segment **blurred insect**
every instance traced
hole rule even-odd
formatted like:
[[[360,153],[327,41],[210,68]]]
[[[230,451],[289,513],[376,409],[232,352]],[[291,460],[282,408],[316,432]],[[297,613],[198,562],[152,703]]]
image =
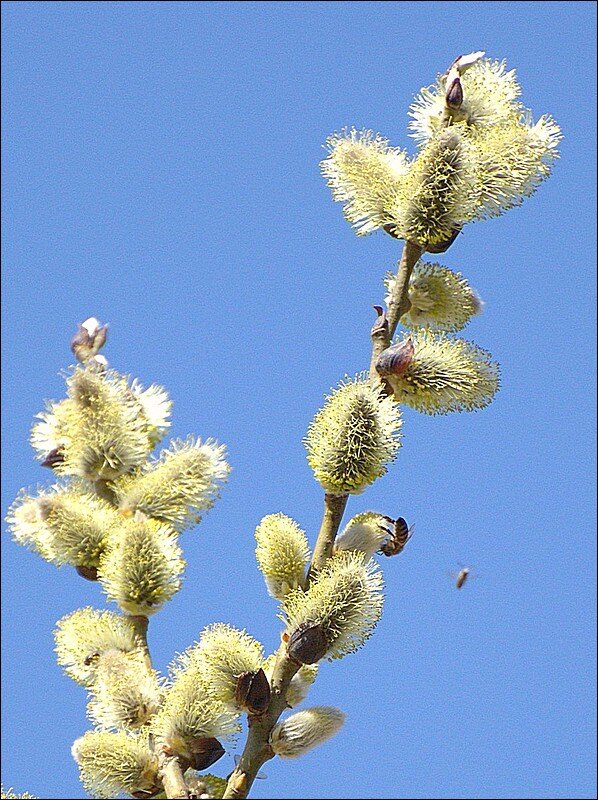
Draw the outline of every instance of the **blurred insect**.
[[[468,581],[478,576],[471,573],[471,568],[466,566],[462,564],[459,564],[460,570],[458,571],[451,571],[446,574],[450,577],[455,581],[455,585],[457,589],[461,589],[467,580]]]
[[[461,589],[467,580],[470,573],[470,569],[466,567],[462,567],[462,568],[457,575],[456,584],[456,589]]]
[[[381,546],[378,552],[388,557],[396,555],[402,552],[406,544],[412,536],[412,532],[415,526],[413,525],[409,527],[405,519],[400,516],[396,521],[389,517],[384,517],[392,526],[389,532],[389,537]]]

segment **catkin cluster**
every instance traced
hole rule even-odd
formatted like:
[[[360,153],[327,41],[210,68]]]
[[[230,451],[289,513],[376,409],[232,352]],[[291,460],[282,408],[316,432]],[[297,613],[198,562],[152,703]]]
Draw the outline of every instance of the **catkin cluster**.
[[[116,603],[121,613],[82,608],[59,620],[55,634],[57,658],[65,673],[88,690],[87,713],[94,728],[74,743],[73,750],[85,788],[96,797],[113,797],[123,792],[150,797],[162,790],[155,742],[169,710],[176,706],[180,681],[164,679],[152,668],[144,638],[148,618],[180,589],[184,564],[178,535],[198,522],[202,513],[212,506],[229,472],[224,447],[209,439],[175,440],[155,458],[151,452],[168,431],[171,403],[165,390],[155,384],[144,390],[140,383],[109,368],[106,359],[97,353],[106,340],[106,328],[92,318],[82,323],[71,344],[78,363],[66,374],[66,399],[49,403],[32,427],[31,442],[42,465],[52,470],[56,482],[35,492],[21,491],[7,517],[14,539],[56,566],[71,565],[84,577],[98,581],[109,599]],[[208,663],[202,664],[202,678],[185,697],[185,714],[196,713],[193,735],[180,750],[189,756],[188,766],[201,764],[197,735],[226,736],[236,729],[237,714],[231,713],[223,696],[221,683],[206,677]],[[211,758],[222,749],[219,742],[210,750]],[[263,661],[260,650],[251,665]]]
[[[343,203],[345,216],[360,236],[381,228],[394,237],[415,242],[432,252],[445,251],[466,223],[499,215],[520,204],[549,176],[558,152],[560,129],[551,117],[543,116],[535,123],[519,99],[520,89],[513,70],[507,71],[504,63],[483,58],[483,52],[460,57],[432,87],[423,89],[412,104],[410,127],[419,149],[412,157],[372,131],[351,129],[333,135],[327,140],[328,155],[321,166],[335,199]]]
[[[58,566],[71,565],[86,577],[99,580],[108,597],[128,614],[148,616],[154,613],[180,589],[184,562],[177,535],[199,521],[201,513],[210,508],[229,472],[224,447],[209,439],[175,440],[155,459],[151,452],[168,430],[171,402],[164,388],[154,385],[147,388],[109,368],[93,346],[94,336],[105,341],[105,329],[93,318],[83,323],[72,347],[81,362],[66,375],[67,398],[49,404],[32,427],[31,442],[39,460],[56,474],[56,483],[35,493],[22,491],[9,511],[8,520],[14,539]]]

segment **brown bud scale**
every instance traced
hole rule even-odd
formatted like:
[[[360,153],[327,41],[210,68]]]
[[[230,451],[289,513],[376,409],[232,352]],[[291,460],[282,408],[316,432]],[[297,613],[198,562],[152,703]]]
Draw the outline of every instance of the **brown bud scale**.
[[[327,651],[329,646],[325,633],[321,624],[313,622],[306,622],[299,625],[291,634],[287,646],[287,651],[289,656],[295,663],[302,664],[312,664],[316,663],[323,658]]]
[[[260,669],[254,672],[247,672],[243,673],[238,677],[235,694],[235,699],[238,706],[245,709],[252,715],[261,715],[267,710],[270,700],[271,691],[269,683],[264,670]]]
[[[445,101],[447,106],[452,109],[458,109],[462,105],[464,97],[463,95],[463,91],[460,79],[457,77],[452,81],[451,85],[447,89],[445,97]]]
[[[383,351],[378,358],[376,362],[376,369],[380,375],[385,376],[391,375],[400,376],[404,375],[408,368],[413,358],[414,352],[414,346],[411,339],[407,339],[391,346]]]
[[[191,764],[192,768],[199,771],[207,769],[224,755],[225,751],[221,743],[216,738],[199,737],[192,740],[189,746],[191,753]]]
[[[94,567],[80,565],[75,567],[77,573],[82,577],[90,581],[98,581],[98,568]]]

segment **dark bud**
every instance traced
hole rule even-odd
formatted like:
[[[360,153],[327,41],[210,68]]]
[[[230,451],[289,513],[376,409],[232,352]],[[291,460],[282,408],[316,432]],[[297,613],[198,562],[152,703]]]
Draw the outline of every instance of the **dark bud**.
[[[97,567],[85,566],[80,565],[75,567],[77,573],[82,577],[90,581],[98,581],[98,571]]]
[[[264,670],[260,668],[257,672],[247,672],[243,673],[238,677],[235,694],[235,699],[238,706],[245,709],[252,715],[261,715],[267,710],[270,700],[271,691],[269,683]]]
[[[458,109],[462,105],[463,99],[463,91],[460,79],[456,76],[447,88],[445,98],[446,105],[452,109]]]
[[[329,646],[323,629],[321,624],[313,622],[306,622],[298,626],[290,635],[287,645],[287,651],[289,656],[295,663],[302,664],[312,664],[316,663],[323,658],[327,651]]]
[[[377,314],[377,318],[371,330],[371,336],[376,337],[383,336],[387,336],[389,328],[386,314],[384,310],[381,306],[373,306],[373,307]]]
[[[77,360],[83,363],[87,362],[98,353],[105,343],[107,335],[108,325],[101,325],[96,318],[90,318],[79,325],[79,329],[73,337],[71,341],[71,349]]]
[[[426,251],[433,254],[437,254],[446,252],[453,243],[461,231],[461,226],[452,232],[451,236],[447,239],[441,242],[434,245],[430,244],[426,246]]]
[[[197,771],[205,770],[221,758],[225,753],[223,746],[217,739],[213,738],[197,737],[190,743],[191,759],[191,767]]]
[[[43,462],[40,464],[45,467],[53,468],[57,465],[64,463],[64,456],[63,452],[61,448],[55,448],[47,454]]]
[[[376,362],[376,369],[380,375],[385,376],[393,375],[399,377],[405,374],[414,356],[414,346],[412,340],[408,339],[392,345],[381,353]]]

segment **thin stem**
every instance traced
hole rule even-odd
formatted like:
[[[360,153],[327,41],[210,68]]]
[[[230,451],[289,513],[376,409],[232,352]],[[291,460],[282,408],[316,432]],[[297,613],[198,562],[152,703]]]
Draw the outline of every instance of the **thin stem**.
[[[291,680],[301,666],[288,657],[284,642],[279,648],[271,680],[271,700],[267,710],[262,716],[248,716],[249,731],[243,753],[237,766],[230,776],[223,798],[246,798],[260,768],[267,761],[275,756],[268,742],[270,734],[283,711],[287,708],[286,695]],[[319,570],[331,555],[334,542],[348,499],[348,495],[326,493],[324,501],[324,513],[308,576],[308,580],[313,571]]]
[[[348,499],[348,494],[334,494],[326,492],[324,498],[324,514],[315,547],[311,565],[308,573],[307,580],[308,585],[314,574],[321,569],[332,554],[335,539],[338,532]]]
[[[413,269],[425,249],[424,247],[414,242],[406,240],[401,257],[396,281],[388,307],[387,317],[389,326],[389,341],[392,341],[400,317],[410,309],[411,305],[408,295],[409,283]]]
[[[372,344],[372,353],[370,365],[370,381],[376,383],[380,382],[375,366],[379,356],[391,343],[398,323],[401,316],[408,311],[411,305],[408,294],[410,278],[414,267],[425,249],[417,243],[407,240],[404,245],[397,273],[386,314],[380,315],[371,332]]]
[[[147,632],[149,621],[148,617],[141,615],[129,615],[128,618],[131,622],[140,641],[146,664],[150,671],[152,668],[152,663],[147,638]]]

